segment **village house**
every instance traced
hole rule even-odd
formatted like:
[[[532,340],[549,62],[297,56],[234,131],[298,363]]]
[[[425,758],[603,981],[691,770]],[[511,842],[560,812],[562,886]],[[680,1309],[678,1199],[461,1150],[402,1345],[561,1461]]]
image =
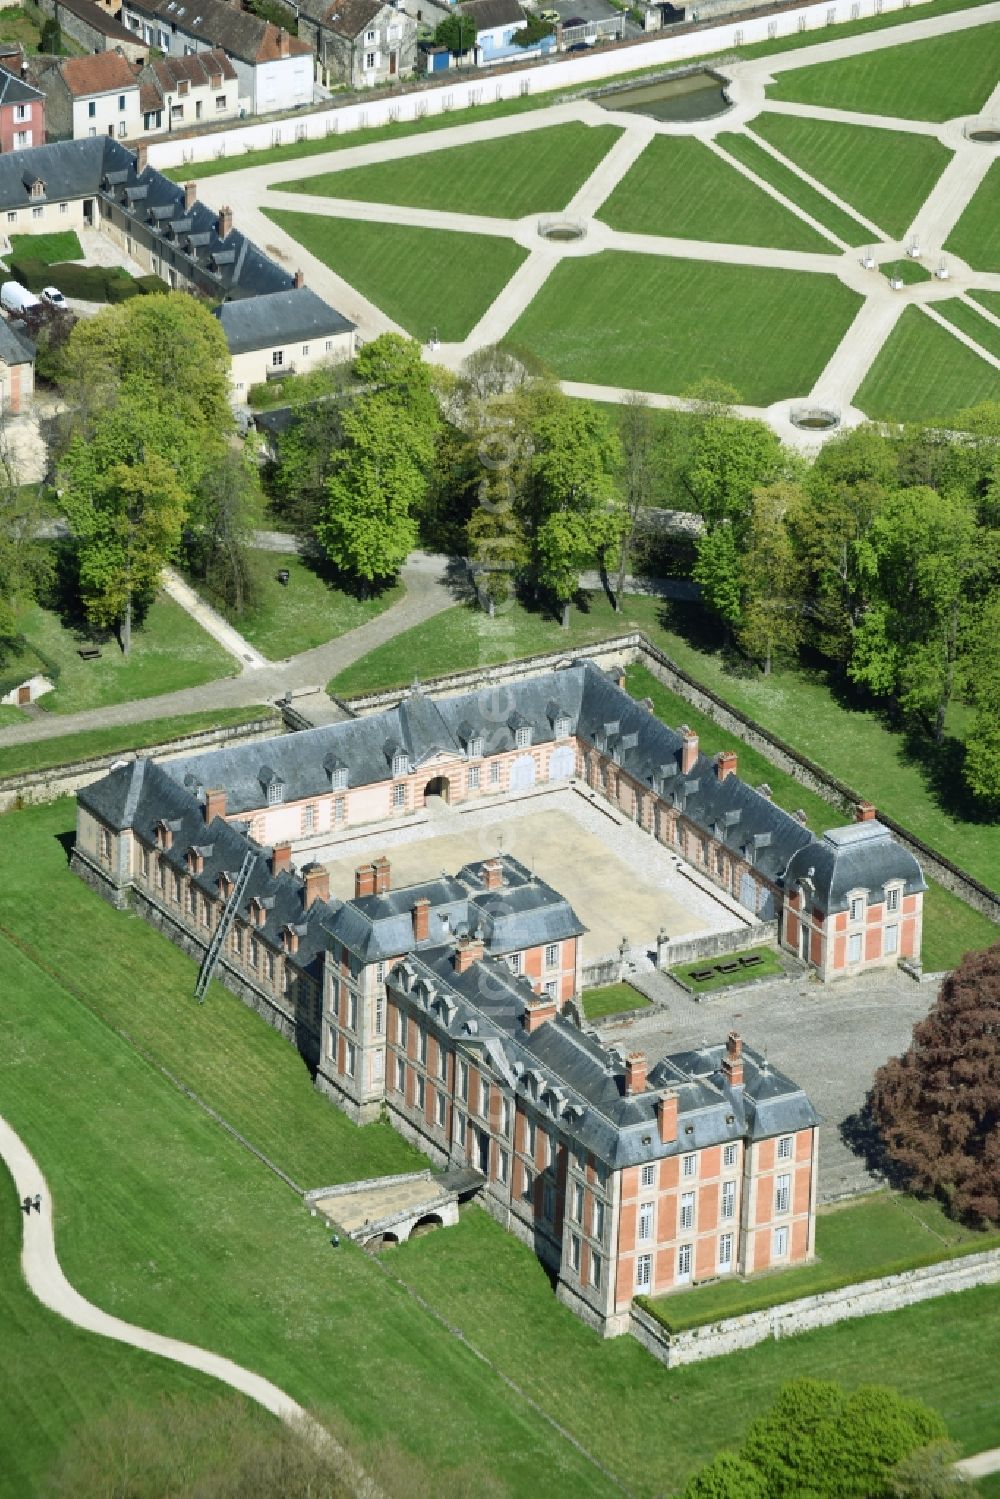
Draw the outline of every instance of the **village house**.
[[[45,99],[43,91],[34,87],[16,72],[10,72],[0,66],[0,153],[41,145],[46,142]]]
[[[0,319],[0,415],[20,415],[30,408],[34,391],[35,344],[21,331],[16,322]]]
[[[147,135],[184,129],[203,122],[216,122],[235,119],[239,117],[239,85],[235,68],[221,48],[180,57],[167,57],[150,62],[139,75],[140,99],[143,132]]]
[[[472,59],[477,66],[486,66],[529,55],[534,52],[555,47],[555,38],[544,38],[545,45],[540,44],[527,52],[516,44],[512,38],[526,25],[527,18],[518,0],[469,0],[457,7],[457,12],[472,19],[476,27],[476,39],[472,49]]]
[[[77,42],[89,53],[118,52],[129,61],[140,64],[146,61],[148,46],[117,19],[119,6],[95,3],[95,0],[40,0],[39,7],[42,14],[55,20],[63,35]]]
[[[120,140],[134,139],[143,133],[139,95],[138,68],[118,52],[104,52],[86,57],[58,59],[39,74],[38,82],[45,95],[48,133],[56,140],[76,140],[105,136]]]
[[[299,30],[302,37],[309,41],[315,54],[316,81],[325,87],[341,85],[360,88],[386,83],[414,71],[416,64],[417,23],[403,9],[385,0],[334,0],[329,5],[319,0],[307,0],[299,9]]]
[[[289,375],[305,373],[321,365],[353,357],[355,326],[303,284],[300,274],[291,289],[222,303],[215,311],[225,332],[232,359],[231,380],[236,397],[243,401],[252,386]]]
[[[238,76],[240,108],[249,114],[261,114],[298,108],[313,102],[312,50],[308,42],[292,36],[284,29],[223,0],[131,0],[124,0],[120,18],[127,29],[142,36],[148,47],[155,47],[171,58],[220,49],[228,56]]]

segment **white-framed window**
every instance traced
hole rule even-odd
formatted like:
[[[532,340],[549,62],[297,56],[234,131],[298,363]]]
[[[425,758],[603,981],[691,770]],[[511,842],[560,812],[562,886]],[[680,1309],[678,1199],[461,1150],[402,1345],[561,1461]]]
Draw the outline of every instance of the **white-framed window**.
[[[570,1261],[572,1269],[579,1274],[581,1259],[581,1241],[578,1235],[570,1234]]]
[[[303,356],[308,356],[310,351],[310,345],[307,343],[302,345],[301,352]]]
[[[655,1173],[656,1169],[654,1164],[646,1164],[641,1167],[641,1185],[644,1187],[652,1187],[655,1183]]]
[[[510,968],[513,974],[520,975],[522,968],[522,958],[520,953],[511,953],[508,959]]]
[[[438,1040],[437,1047],[437,1075],[439,1079],[445,1080],[447,1075],[447,1053],[442,1043]]]
[[[426,1091],[426,1084],[424,1076],[418,1072],[415,1076],[415,1103],[417,1108],[423,1113],[425,1109]]]
[[[687,1243],[678,1246],[677,1269],[677,1282],[685,1282],[691,1279],[693,1256],[691,1243]]]
[[[458,1062],[458,1089],[459,1095],[463,1101],[467,1102],[468,1098],[469,1084],[469,1069],[467,1060],[460,1058]]]
[[[481,769],[479,765],[468,767],[467,776],[467,786],[469,790],[479,790],[481,782]]]
[[[493,760],[490,764],[490,774],[489,778],[491,786],[497,786],[501,785],[502,767],[500,760]]]
[[[780,1160],[788,1160],[792,1158],[793,1152],[793,1140],[792,1136],[784,1136],[779,1138],[777,1149],[777,1158]]]
[[[783,1258],[787,1255],[788,1251],[789,1236],[787,1227],[780,1227],[775,1229],[773,1239],[773,1258],[778,1259]]]
[[[866,902],[864,894],[857,894],[850,897],[849,913],[850,919],[853,923],[864,919]]]
[[[354,992],[349,992],[348,997],[348,1025],[350,1029],[357,1030],[358,1012],[358,997]]]
[[[783,1174],[776,1177],[775,1188],[775,1212],[779,1214],[787,1213],[790,1208],[790,1195],[791,1179],[790,1174]]]
[[[584,1189],[582,1183],[576,1182],[573,1185],[571,1204],[571,1217],[574,1222],[582,1222],[584,1207]]]
[[[376,31],[373,29],[369,29],[366,33],[366,38],[365,36],[366,43],[374,43],[376,39]]]
[[[735,1143],[727,1143],[723,1149],[723,1166],[729,1168],[736,1165],[738,1157],[738,1145]]]
[[[721,1193],[721,1218],[726,1219],[732,1219],[735,1213],[736,1187],[735,1181],[723,1181]]]
[[[16,224],[18,215],[16,210],[7,212],[7,222],[10,223]]]
[[[333,349],[333,339],[329,339],[325,341],[325,352],[330,353]]]
[[[544,988],[545,995],[549,998],[554,1000],[558,999],[558,980],[550,980],[545,983]]]
[[[37,220],[42,219],[44,211],[43,207],[37,206],[32,208],[32,219]]]
[[[650,1201],[640,1204],[638,1222],[638,1238],[640,1242],[650,1241],[653,1237],[654,1204]]]
[[[509,1152],[505,1149],[499,1148],[497,1152],[497,1175],[498,1179],[502,1184],[506,1185],[509,1177]]]
[[[376,54],[373,52],[369,52],[365,54],[365,59],[364,66],[366,70],[373,70],[376,65]]]
[[[312,804],[307,804],[302,811],[302,834],[310,834],[315,830],[316,818],[316,807]]]
[[[602,1265],[601,1256],[591,1249],[590,1260],[590,1278],[591,1284],[594,1288],[599,1290],[601,1286],[602,1276]]]
[[[118,125],[118,129],[117,133],[119,138],[124,138],[127,133],[127,123],[124,121],[120,121]]]
[[[356,1068],[357,1048],[353,1042],[347,1041],[345,1044],[345,1071],[348,1076],[354,1077]]]
[[[384,1031],[385,1021],[385,995],[383,990],[378,989],[375,998],[374,1018],[376,1035],[382,1035]]]
[[[689,1178],[696,1176],[697,1164],[697,1155],[693,1153],[682,1156],[682,1177]]]
[[[506,1097],[501,1095],[500,1110],[499,1131],[504,1137],[508,1137],[510,1132],[511,1118],[511,1101]]]
[[[484,1077],[480,1076],[479,1099],[479,1113],[481,1117],[488,1120],[490,1107],[490,1082]]]
[[[862,937],[860,933],[849,936],[848,943],[848,961],[851,963],[857,963],[861,961],[862,951]]]
[[[344,797],[337,797],[334,801],[334,820],[335,826],[340,826],[346,821],[346,802]]]
[[[269,806],[283,803],[284,793],[284,787],[282,783],[278,781],[270,781],[267,787],[267,803]]]
[[[514,737],[515,747],[521,749],[531,746],[532,732],[530,727],[518,727],[515,731]]]
[[[215,101],[215,106],[216,112],[223,112],[226,110],[227,102],[225,94],[216,96]]]
[[[885,955],[890,955],[895,954],[898,950],[898,926],[894,924],[886,926],[885,931],[885,942],[884,949]]]
[[[897,885],[886,889],[886,908],[887,912],[895,912],[899,910],[900,898],[900,889]]]
[[[650,1289],[652,1276],[652,1254],[640,1254],[636,1260],[636,1289],[641,1291]]]
[[[28,148],[31,144],[31,131],[17,131],[14,136],[14,142],[15,148]],[[65,211],[65,206],[61,204],[61,211]]]
[[[397,1037],[400,1048],[405,1051],[406,1050],[408,1030],[408,1017],[404,1011],[400,1010],[397,1013]]]
[[[284,362],[284,355],[281,349],[272,351],[271,360],[272,368],[278,368],[282,366]]]
[[[406,787],[405,783],[398,783],[393,786],[393,806],[396,808],[404,807],[406,803]]]
[[[472,759],[482,758],[484,750],[484,740],[482,736],[478,735],[474,735],[468,740],[467,751],[468,757]]]
[[[694,1225],[695,1205],[695,1192],[686,1192],[681,1195],[680,1204],[680,1228],[684,1230],[692,1229]]]
[[[345,765],[333,769],[330,776],[331,784],[331,789],[336,790],[346,789],[348,784],[348,769]]]
[[[602,1241],[604,1236],[605,1214],[605,1204],[601,1200],[594,1198],[592,1212],[592,1234],[595,1239]]]
[[[22,122],[29,118],[29,107],[23,104],[15,105],[15,121]]]
[[[552,1165],[555,1155],[555,1149],[553,1139],[551,1133],[547,1130],[543,1129],[542,1133],[543,1149],[543,1167],[547,1168]]]
[[[103,828],[100,831],[100,854],[103,861],[109,863],[111,859],[112,847],[112,840],[110,831]]]
[[[532,1202],[533,1198],[534,1182],[534,1173],[528,1166],[522,1163],[522,1199],[526,1202]]]
[[[547,967],[554,967],[558,965],[559,959],[559,948],[558,944],[548,944],[545,949],[545,963]]]
[[[535,1121],[530,1117],[525,1117],[525,1153],[534,1160],[535,1155],[536,1139],[536,1128]]]
[[[467,1124],[465,1115],[456,1110],[455,1113],[455,1136],[459,1145],[464,1148],[466,1142]]]
[[[720,1270],[731,1270],[733,1259],[733,1233],[724,1233],[719,1237],[718,1265]]]
[[[446,1125],[447,1105],[447,1099],[446,1094],[442,1091],[436,1092],[436,1118],[438,1127],[444,1129]]]
[[[92,119],[96,117],[96,101],[88,101],[88,118]]]
[[[417,1035],[417,1052],[418,1058],[422,1065],[426,1066],[428,1050],[428,1039],[426,1030],[419,1029]]]

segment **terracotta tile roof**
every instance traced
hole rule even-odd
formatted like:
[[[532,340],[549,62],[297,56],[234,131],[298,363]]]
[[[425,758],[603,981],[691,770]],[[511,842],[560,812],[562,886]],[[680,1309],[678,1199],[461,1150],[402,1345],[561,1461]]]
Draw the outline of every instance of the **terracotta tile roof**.
[[[116,52],[106,52],[86,57],[67,59],[60,63],[59,70],[70,93],[75,97],[81,97],[135,87],[139,69],[125,58]]]
[[[184,57],[167,57],[152,62],[145,71],[152,72],[161,91],[175,92],[179,83],[184,80],[192,87],[215,87],[218,81],[235,81],[237,75],[228,57],[221,48],[206,52],[191,54]]]

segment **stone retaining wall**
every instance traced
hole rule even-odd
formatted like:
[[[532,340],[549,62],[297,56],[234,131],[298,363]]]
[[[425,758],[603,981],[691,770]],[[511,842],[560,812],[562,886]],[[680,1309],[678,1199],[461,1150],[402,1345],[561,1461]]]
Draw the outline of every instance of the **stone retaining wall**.
[[[639,1305],[632,1306],[629,1331],[661,1362],[669,1369],[742,1350],[769,1339],[786,1337],[853,1318],[895,1310],[936,1297],[978,1286],[1000,1283],[1000,1250],[993,1249],[787,1302],[780,1305],[676,1333],[669,1332]]]
[[[0,777],[0,814],[23,806],[49,802],[99,780],[118,762],[137,758],[134,751],[119,750],[111,753],[42,770]],[[141,753],[146,756],[167,759],[204,749],[209,749],[230,741],[270,738],[282,730],[281,719],[276,716],[252,720],[246,723],[201,731],[144,748]]]
[[[659,966],[664,969],[702,958],[715,958],[750,947],[763,946],[778,947],[778,921],[773,920],[738,929],[722,931],[704,936],[663,943],[660,948]],[[754,976],[752,969],[747,971],[748,980]]]

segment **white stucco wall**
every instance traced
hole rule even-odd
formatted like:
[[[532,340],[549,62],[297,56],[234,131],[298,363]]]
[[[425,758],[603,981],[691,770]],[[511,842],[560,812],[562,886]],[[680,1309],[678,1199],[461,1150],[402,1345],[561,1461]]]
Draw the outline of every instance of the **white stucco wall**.
[[[142,117],[139,105],[139,91],[136,86],[95,96],[89,99],[73,99],[73,139],[82,139],[97,135],[112,135],[117,139],[132,139],[142,135]],[[119,107],[119,99],[126,101],[124,109]],[[94,115],[90,114],[90,105],[94,105]]]
[[[231,365],[231,377],[234,394],[244,402],[251,387],[265,382],[271,369],[281,369],[288,373],[303,373],[334,360],[348,359],[353,356],[354,332],[348,332],[326,338],[313,339],[307,344],[301,343],[278,345],[268,349],[251,351],[234,356]],[[274,363],[274,353],[283,355],[280,366]]]

